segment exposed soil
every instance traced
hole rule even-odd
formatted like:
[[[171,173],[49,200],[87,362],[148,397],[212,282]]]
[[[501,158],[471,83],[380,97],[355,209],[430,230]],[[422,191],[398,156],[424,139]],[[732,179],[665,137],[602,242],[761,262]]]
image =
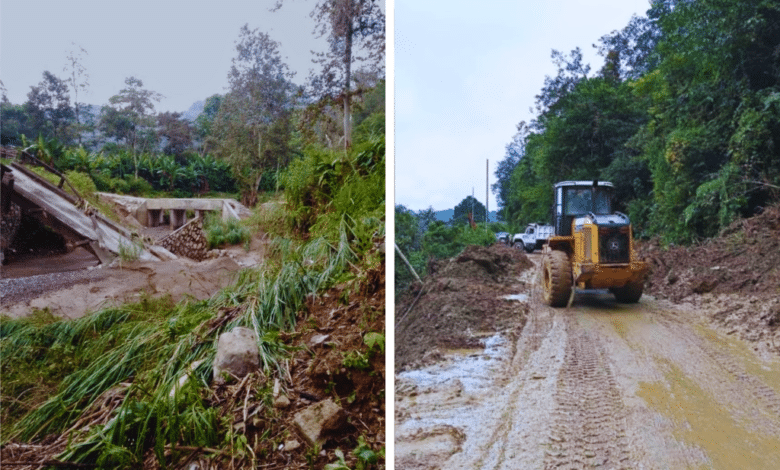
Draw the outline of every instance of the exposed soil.
[[[260,234],[253,239],[249,251],[237,246],[219,250],[216,258],[200,262],[191,261],[185,258],[161,262],[121,262],[117,259],[111,266],[97,266],[94,257],[85,251],[78,249],[69,254],[31,258],[7,265],[3,274],[10,276],[0,279],[3,294],[0,298],[0,313],[15,317],[28,315],[32,310],[48,308],[53,314],[67,318],[77,318],[104,306],[136,300],[143,295],[159,296],[166,295],[176,302],[187,296],[200,300],[208,298],[231,282],[237,272],[246,267],[260,264],[264,256],[266,242]]]
[[[713,321],[729,333],[736,333],[744,339],[759,343],[764,347],[780,352],[780,272],[780,206],[767,207],[760,215],[735,221],[716,238],[711,239],[702,244],[689,247],[672,246],[665,249],[655,240],[640,244],[638,254],[651,264],[651,272],[646,283],[645,291],[660,298],[665,298],[677,303],[682,302],[689,303],[693,308],[706,309]]]
[[[321,296],[308,298],[306,311],[299,313],[298,330],[289,343],[299,349],[292,360],[290,370],[292,382],[289,396],[293,403],[285,413],[285,428],[296,434],[292,418],[295,412],[313,402],[331,397],[345,409],[347,417],[344,425],[331,430],[322,451],[313,461],[311,466],[318,469],[336,461],[335,450],[341,448],[351,469],[355,467],[356,457],[350,452],[356,448],[359,436],[376,452],[385,447],[385,345],[369,348],[363,339],[368,332],[381,333],[384,341],[385,323],[385,273],[383,268],[369,273],[366,280],[354,293],[347,285],[337,286]],[[277,465],[267,468],[310,468],[305,457],[308,445],[302,445],[300,451],[287,455],[280,454]],[[360,366],[348,364],[344,358],[360,356],[366,359]],[[380,459],[376,464],[383,467],[384,459]],[[305,440],[298,435],[297,440],[304,444]]]
[[[620,305],[607,291],[585,291],[576,295],[571,309],[553,309],[542,305],[535,282],[528,282],[517,301],[527,313],[527,319],[516,318],[518,335],[499,333],[484,339],[479,349],[443,349],[437,358],[397,373],[395,403],[395,469],[430,469],[605,468],[616,469],[653,468],[777,468],[780,462],[780,362],[777,357],[756,355],[749,344],[711,328],[707,310],[698,310],[646,296],[635,305]],[[538,263],[539,254],[528,257]]]
[[[538,285],[540,254],[527,257],[538,266],[505,278],[471,274],[470,282],[449,280],[444,267],[427,280],[417,304],[396,329],[396,351],[412,350],[397,359],[395,406],[395,469],[636,468],[780,468],[780,293],[780,209],[776,206],[753,218],[736,222],[718,238],[695,247],[662,249],[656,241],[642,244],[639,252],[653,267],[639,304],[620,304],[606,291],[578,291],[570,309],[552,309],[542,304]],[[404,315],[410,300],[406,298],[396,315]],[[504,308],[521,314],[507,315]]]
[[[533,265],[522,251],[510,248],[503,244],[495,244],[489,247],[469,246],[458,256],[450,260],[434,262],[429,268],[430,274],[422,286],[416,285],[412,291],[396,299],[395,362],[398,371],[424,363],[436,358],[440,348],[463,348],[479,346],[481,339],[497,331],[512,330],[519,332],[522,328],[527,310],[520,304],[504,296],[523,290],[526,281],[520,279],[521,273]]]

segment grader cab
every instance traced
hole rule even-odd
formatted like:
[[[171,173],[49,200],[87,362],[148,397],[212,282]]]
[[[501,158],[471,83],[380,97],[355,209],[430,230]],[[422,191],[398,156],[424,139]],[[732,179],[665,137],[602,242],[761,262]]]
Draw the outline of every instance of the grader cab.
[[[543,297],[545,302],[554,307],[563,307],[569,303],[575,288],[586,289],[609,289],[620,303],[637,303],[643,293],[644,279],[649,267],[646,263],[637,259],[633,249],[632,227],[628,216],[620,212],[612,212],[613,183],[599,181],[564,181],[554,185],[555,203],[553,207],[554,234],[543,247],[542,268]]]

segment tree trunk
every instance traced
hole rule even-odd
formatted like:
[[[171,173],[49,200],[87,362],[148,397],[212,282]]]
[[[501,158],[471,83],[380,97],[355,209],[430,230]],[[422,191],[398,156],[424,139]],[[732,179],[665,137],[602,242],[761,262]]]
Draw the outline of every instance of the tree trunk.
[[[344,130],[345,152],[351,147],[351,95],[350,91],[352,43],[354,31],[352,23],[352,19],[350,19],[345,39],[346,40],[345,51],[345,75],[344,98]],[[350,5],[350,12],[351,10],[351,3]]]

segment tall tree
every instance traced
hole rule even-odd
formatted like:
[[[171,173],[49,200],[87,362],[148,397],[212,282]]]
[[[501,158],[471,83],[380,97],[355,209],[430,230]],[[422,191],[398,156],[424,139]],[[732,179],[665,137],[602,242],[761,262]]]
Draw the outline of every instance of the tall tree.
[[[316,53],[313,61],[321,66],[321,71],[310,76],[310,84],[314,95],[343,105],[344,149],[351,147],[351,99],[355,92],[352,88],[352,78],[353,70],[362,67],[384,73],[385,33],[385,15],[382,9],[384,3],[377,0],[319,0],[310,15],[316,22],[314,33],[318,38],[326,37],[329,45],[327,52]],[[284,0],[278,0],[276,9],[280,8]]]
[[[221,101],[218,114],[214,124],[214,132],[218,142],[217,153],[232,164],[236,178],[240,184],[245,202],[253,204],[256,199],[257,191],[264,172],[286,164],[291,157],[290,142],[292,131],[291,117],[296,97],[300,90],[290,81],[294,74],[282,60],[279,50],[279,44],[266,33],[249,29],[247,24],[241,30],[236,47],[237,53],[229,74],[230,91]]]
[[[117,94],[109,98],[109,106],[105,106],[101,112],[100,125],[103,132],[110,136],[124,140],[125,145],[130,148],[135,168],[135,177],[138,178],[138,154],[139,147],[150,147],[154,139],[155,134],[154,129],[155,121],[153,114],[155,101],[159,102],[162,97],[160,93],[144,89],[142,80],[129,76],[125,81],[126,87]]]
[[[163,150],[164,153],[175,157],[182,164],[187,163],[182,160],[182,154],[191,146],[193,129],[189,122],[182,118],[182,113],[172,112],[165,112],[157,114],[157,136],[162,140]]]
[[[83,64],[83,56],[88,54],[84,47],[78,46],[78,51],[72,49],[67,56],[67,63],[63,70],[65,72],[69,72],[69,76],[66,80],[74,95],[75,129],[79,144],[81,144],[81,133],[83,129],[82,122],[80,115],[80,109],[82,104],[78,101],[79,90],[86,91],[89,85],[89,77]],[[72,43],[74,47],[77,45]]]
[[[194,125],[195,127],[194,132],[197,137],[199,144],[199,151],[201,156],[205,156],[208,152],[209,148],[214,144],[213,129],[215,120],[218,114],[221,103],[223,99],[223,95],[215,94],[206,99],[203,110],[196,119]]]
[[[510,220],[504,210],[510,198],[510,185],[511,175],[523,156],[524,152],[525,141],[529,132],[528,126],[523,120],[516,126],[517,130],[510,143],[506,145],[506,149],[505,158],[499,162],[495,172],[496,182],[491,186],[491,190],[496,196],[499,211],[502,215],[503,220]]]
[[[449,223],[454,226],[468,224],[468,213],[472,213],[473,219],[476,222],[485,221],[486,209],[484,205],[478,200],[472,196],[469,195],[456,206],[455,207],[453,216]]]
[[[25,110],[29,116],[31,127],[38,133],[47,138],[51,137],[66,143],[70,141],[69,126],[71,125],[74,114],[71,105],[66,82],[48,71],[44,71],[42,81],[36,86],[31,86],[31,91],[27,94],[28,100],[25,104]]]
[[[661,38],[661,32],[658,22],[648,17],[641,17],[633,15],[626,27],[619,31],[615,31],[600,38],[597,48],[600,55],[607,59],[611,53],[617,62],[612,69],[619,72],[621,79],[636,79],[656,67],[660,58],[655,49],[658,42]]]
[[[0,98],[0,145],[22,145],[21,136],[23,134],[32,135],[28,126],[28,116],[25,111],[25,107],[21,105],[15,105],[10,102],[7,97],[7,90],[0,79],[0,91],[2,96]]]

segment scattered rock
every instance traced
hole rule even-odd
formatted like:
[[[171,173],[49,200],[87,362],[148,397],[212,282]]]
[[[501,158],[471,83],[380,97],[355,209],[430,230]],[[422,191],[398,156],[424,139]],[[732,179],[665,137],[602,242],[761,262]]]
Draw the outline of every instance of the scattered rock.
[[[693,285],[692,290],[695,293],[700,294],[707,293],[713,291],[718,284],[718,279],[714,278],[708,278],[698,282]]]
[[[330,335],[319,334],[311,337],[310,342],[310,346],[312,347],[317,346],[323,344],[330,339]]]
[[[341,407],[336,404],[330,397],[328,399],[312,404],[295,414],[294,418],[294,422],[300,431],[311,445],[315,444],[319,445],[323,444],[329,431],[337,430],[345,424],[346,420],[346,415]]]
[[[298,441],[293,439],[294,440],[289,440],[285,441],[283,449],[283,451],[289,452],[298,449],[301,445]]]
[[[248,373],[257,371],[259,368],[259,354],[255,332],[251,329],[243,327],[236,327],[232,331],[221,334],[218,341],[218,348],[213,367],[215,380],[220,382],[223,378],[221,373],[226,372],[239,378],[246,376]]]
[[[275,398],[273,404],[275,408],[282,409],[287,408],[290,404],[290,400],[284,395],[279,395],[281,396]]]

